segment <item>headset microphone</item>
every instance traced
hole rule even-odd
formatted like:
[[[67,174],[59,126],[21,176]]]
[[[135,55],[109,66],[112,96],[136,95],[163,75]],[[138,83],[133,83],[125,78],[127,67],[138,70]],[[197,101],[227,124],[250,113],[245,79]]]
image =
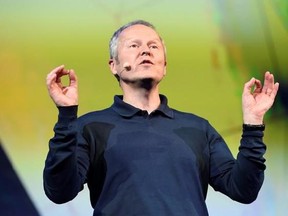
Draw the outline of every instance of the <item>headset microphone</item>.
[[[130,65],[128,65],[130,64],[126,62],[123,64],[123,68],[127,70],[125,71],[130,71],[132,69]]]
[[[132,69],[129,63],[125,62],[123,65],[123,69],[119,72],[117,76],[120,77],[121,77],[122,71],[123,73],[126,69],[126,71],[130,71]]]

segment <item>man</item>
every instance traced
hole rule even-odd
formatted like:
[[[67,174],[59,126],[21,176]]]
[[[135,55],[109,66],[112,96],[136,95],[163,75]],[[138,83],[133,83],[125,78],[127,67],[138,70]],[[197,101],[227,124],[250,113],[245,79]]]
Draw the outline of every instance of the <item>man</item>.
[[[159,94],[159,84],[166,73],[166,53],[164,43],[152,25],[144,21],[134,21],[122,27],[115,32],[110,42],[110,59],[109,63],[111,71],[117,78],[123,91],[123,96],[115,96],[113,105],[105,110],[92,112],[77,118],[78,97],[77,92],[77,78],[73,70],[68,70],[60,66],[51,71],[47,78],[47,85],[50,96],[59,110],[58,121],[54,127],[55,134],[49,143],[49,152],[47,156],[44,172],[44,188],[47,196],[56,203],[62,203],[72,200],[87,182],[90,192],[91,205],[94,209],[94,215],[123,215],[127,216],[134,215],[180,215],[208,215],[205,200],[209,183],[215,189],[242,203],[252,203],[256,198],[264,179],[265,159],[263,158],[266,148],[262,140],[264,128],[263,119],[265,114],[272,105],[280,85],[274,82],[274,76],[266,71],[263,88],[260,81],[254,78],[247,82],[244,87],[242,100],[243,108],[243,133],[237,159],[234,159],[225,142],[208,121],[195,115],[178,111],[169,107],[165,96]],[[61,86],[61,76],[69,75],[70,81],[69,86]]]

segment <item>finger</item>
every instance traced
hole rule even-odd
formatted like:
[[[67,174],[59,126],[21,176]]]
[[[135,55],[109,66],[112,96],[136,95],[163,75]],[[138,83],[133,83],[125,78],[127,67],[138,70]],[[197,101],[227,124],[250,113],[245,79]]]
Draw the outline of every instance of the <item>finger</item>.
[[[57,71],[56,72],[56,83],[60,83],[59,84],[61,83],[61,78],[66,75],[69,75],[70,71],[68,68],[67,70],[63,68]]]
[[[47,75],[46,82],[47,87],[50,87],[52,84],[56,82],[56,77],[57,77],[56,73],[50,73]]]
[[[47,76],[46,81],[46,85],[48,89],[49,92],[53,90],[53,89],[55,90],[59,88],[62,89],[63,87],[62,80],[61,82],[61,77],[66,75],[69,74],[69,70],[64,69],[64,65],[60,65],[52,70]]]
[[[264,93],[270,95],[274,88],[274,78],[273,74],[269,73],[271,72],[266,72],[265,75],[264,81],[264,85],[262,91]]]
[[[52,70],[47,76],[52,76],[53,74],[57,74],[58,73],[64,69],[64,65],[61,65],[57,67]]]
[[[62,83],[60,82],[55,81],[57,80],[57,74],[51,74],[47,80],[46,84],[49,91],[49,92],[53,90],[55,90],[59,88],[61,89],[62,87]]]
[[[279,84],[277,81],[274,85],[274,87],[270,95],[272,98],[275,98],[277,94],[279,88]]]
[[[60,70],[61,72],[64,68],[64,65],[61,65],[55,68],[47,75],[46,79],[46,83],[47,85],[52,83],[50,82],[54,82],[56,81],[57,73],[59,73]]]
[[[75,72],[72,68],[69,72],[69,74],[70,86],[74,86],[75,87],[76,86],[77,87],[78,80]]]
[[[256,79],[255,80],[255,88],[253,92],[256,93],[260,93],[262,89],[262,84],[260,80]]]
[[[256,81],[256,80],[253,76],[249,81],[245,83],[243,91],[243,94],[251,94],[252,88],[254,85]]]

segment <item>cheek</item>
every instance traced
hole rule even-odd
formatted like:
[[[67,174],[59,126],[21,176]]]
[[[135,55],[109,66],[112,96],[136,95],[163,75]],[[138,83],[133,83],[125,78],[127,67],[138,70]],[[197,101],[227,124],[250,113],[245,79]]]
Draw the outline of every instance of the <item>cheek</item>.
[[[159,58],[157,62],[158,64],[162,66],[166,66],[166,61],[165,57],[161,57],[163,58]]]
[[[132,63],[136,58],[135,56],[136,56],[135,52],[131,51],[125,53],[123,53],[120,55],[119,56],[119,62],[125,64],[123,63],[128,62]]]
[[[166,65],[166,57],[164,53],[162,51],[161,54],[158,54],[158,62],[163,64]]]

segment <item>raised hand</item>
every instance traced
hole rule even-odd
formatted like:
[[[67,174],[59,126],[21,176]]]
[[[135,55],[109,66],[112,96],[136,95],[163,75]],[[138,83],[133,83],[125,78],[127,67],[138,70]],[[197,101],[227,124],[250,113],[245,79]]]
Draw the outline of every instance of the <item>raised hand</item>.
[[[78,105],[78,82],[77,77],[73,69],[64,69],[64,65],[61,65],[52,70],[47,76],[46,80],[46,84],[48,89],[49,94],[52,99],[57,106],[69,106]],[[61,81],[61,77],[63,77],[64,76],[69,76],[69,84],[68,86],[64,86]]]
[[[274,83],[274,75],[269,72],[265,73],[263,88],[261,82],[261,81],[254,78],[247,82],[244,86],[242,97],[243,120],[245,124],[252,124],[256,125],[263,124],[264,114],[270,109],[273,104],[279,88],[279,83]]]

